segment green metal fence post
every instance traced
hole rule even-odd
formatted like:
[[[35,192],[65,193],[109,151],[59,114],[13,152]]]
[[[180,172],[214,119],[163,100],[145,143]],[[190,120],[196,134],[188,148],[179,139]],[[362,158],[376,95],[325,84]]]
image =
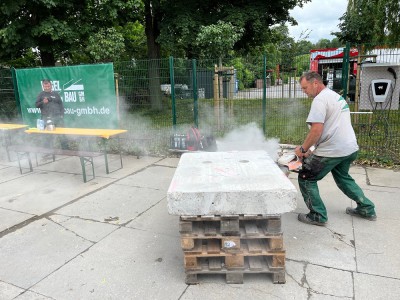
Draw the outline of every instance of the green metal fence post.
[[[342,80],[343,94],[343,98],[345,99],[347,98],[348,88],[349,68],[350,58],[349,60],[350,54],[350,44],[348,41],[344,50],[343,62],[342,67]]]
[[[263,116],[262,120],[263,124],[263,130],[264,136],[266,133],[266,54],[264,54],[263,59],[263,89],[262,108],[262,112]]]
[[[194,104],[193,102],[194,108],[194,123],[197,128],[198,126],[198,99],[197,80],[196,61],[196,59],[194,59],[193,58],[192,63],[193,83],[192,81],[193,88],[193,92]]]
[[[21,121],[22,119],[22,114],[20,100],[18,89],[18,86],[16,76],[16,71],[14,67],[11,68],[12,83],[13,81],[14,94],[15,96],[17,109],[20,116]]]
[[[172,105],[172,120],[173,126],[175,129],[177,121],[176,114],[176,109],[175,92],[174,73],[174,60],[172,56],[170,56],[169,59],[169,70],[170,76],[171,92],[170,90]]]

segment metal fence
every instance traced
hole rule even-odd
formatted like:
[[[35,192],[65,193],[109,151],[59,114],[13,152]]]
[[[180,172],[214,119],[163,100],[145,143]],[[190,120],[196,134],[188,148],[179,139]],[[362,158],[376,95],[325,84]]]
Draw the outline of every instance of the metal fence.
[[[310,68],[310,53],[296,55],[292,54],[281,57],[270,54],[260,57],[245,57],[216,60],[192,60],[172,58],[156,60],[136,60],[114,63],[115,78],[119,112],[120,127],[129,130],[124,146],[127,153],[145,152],[151,154],[167,154],[171,135],[175,132],[185,133],[190,126],[195,125],[204,133],[211,133],[218,138],[224,136],[242,126],[252,123],[262,131],[266,139],[275,138],[285,144],[298,144],[302,142],[308,131],[305,121],[312,101],[302,92],[298,82],[299,76]],[[361,48],[357,57],[351,56],[353,47],[347,46],[342,57],[328,58],[317,63],[318,70],[324,77],[328,86],[345,95],[352,110],[353,123],[361,150],[360,159],[371,161],[380,161],[387,164],[400,164],[400,126],[399,99],[400,53],[397,48]],[[12,78],[10,70],[3,69],[0,74],[0,87],[1,103],[0,118],[4,121],[13,120],[19,116],[12,88]],[[377,102],[372,98],[371,83],[375,79],[389,79],[389,94],[384,102]],[[387,71],[390,66],[394,71]]]

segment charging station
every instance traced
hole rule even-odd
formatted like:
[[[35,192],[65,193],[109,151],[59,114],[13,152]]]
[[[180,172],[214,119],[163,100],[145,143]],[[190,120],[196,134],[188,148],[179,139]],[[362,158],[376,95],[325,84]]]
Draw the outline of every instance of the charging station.
[[[361,87],[360,90],[359,109],[364,110],[399,110],[400,80],[400,64],[394,63],[363,63],[361,66],[360,83]]]
[[[382,103],[387,101],[392,87],[392,81],[387,79],[374,79],[376,80],[371,80],[372,100],[376,103]]]

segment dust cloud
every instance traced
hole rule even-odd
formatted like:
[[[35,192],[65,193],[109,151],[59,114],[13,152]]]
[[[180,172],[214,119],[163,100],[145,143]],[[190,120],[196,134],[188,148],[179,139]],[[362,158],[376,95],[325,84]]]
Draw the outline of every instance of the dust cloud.
[[[275,162],[278,158],[278,154],[280,150],[279,140],[275,138],[265,139],[264,135],[261,129],[254,123],[249,123],[249,124],[241,126],[228,133],[221,139],[217,139],[217,143],[218,151],[244,151],[265,150]]]

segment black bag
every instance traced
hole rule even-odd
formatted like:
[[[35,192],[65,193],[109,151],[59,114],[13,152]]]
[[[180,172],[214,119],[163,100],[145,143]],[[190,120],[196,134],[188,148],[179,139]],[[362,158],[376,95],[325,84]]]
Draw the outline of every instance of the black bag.
[[[323,161],[323,157],[317,156],[312,154],[308,157],[303,159],[303,162],[301,170],[299,170],[299,176],[304,179],[307,180],[312,180],[316,178],[323,169],[325,165]]]

